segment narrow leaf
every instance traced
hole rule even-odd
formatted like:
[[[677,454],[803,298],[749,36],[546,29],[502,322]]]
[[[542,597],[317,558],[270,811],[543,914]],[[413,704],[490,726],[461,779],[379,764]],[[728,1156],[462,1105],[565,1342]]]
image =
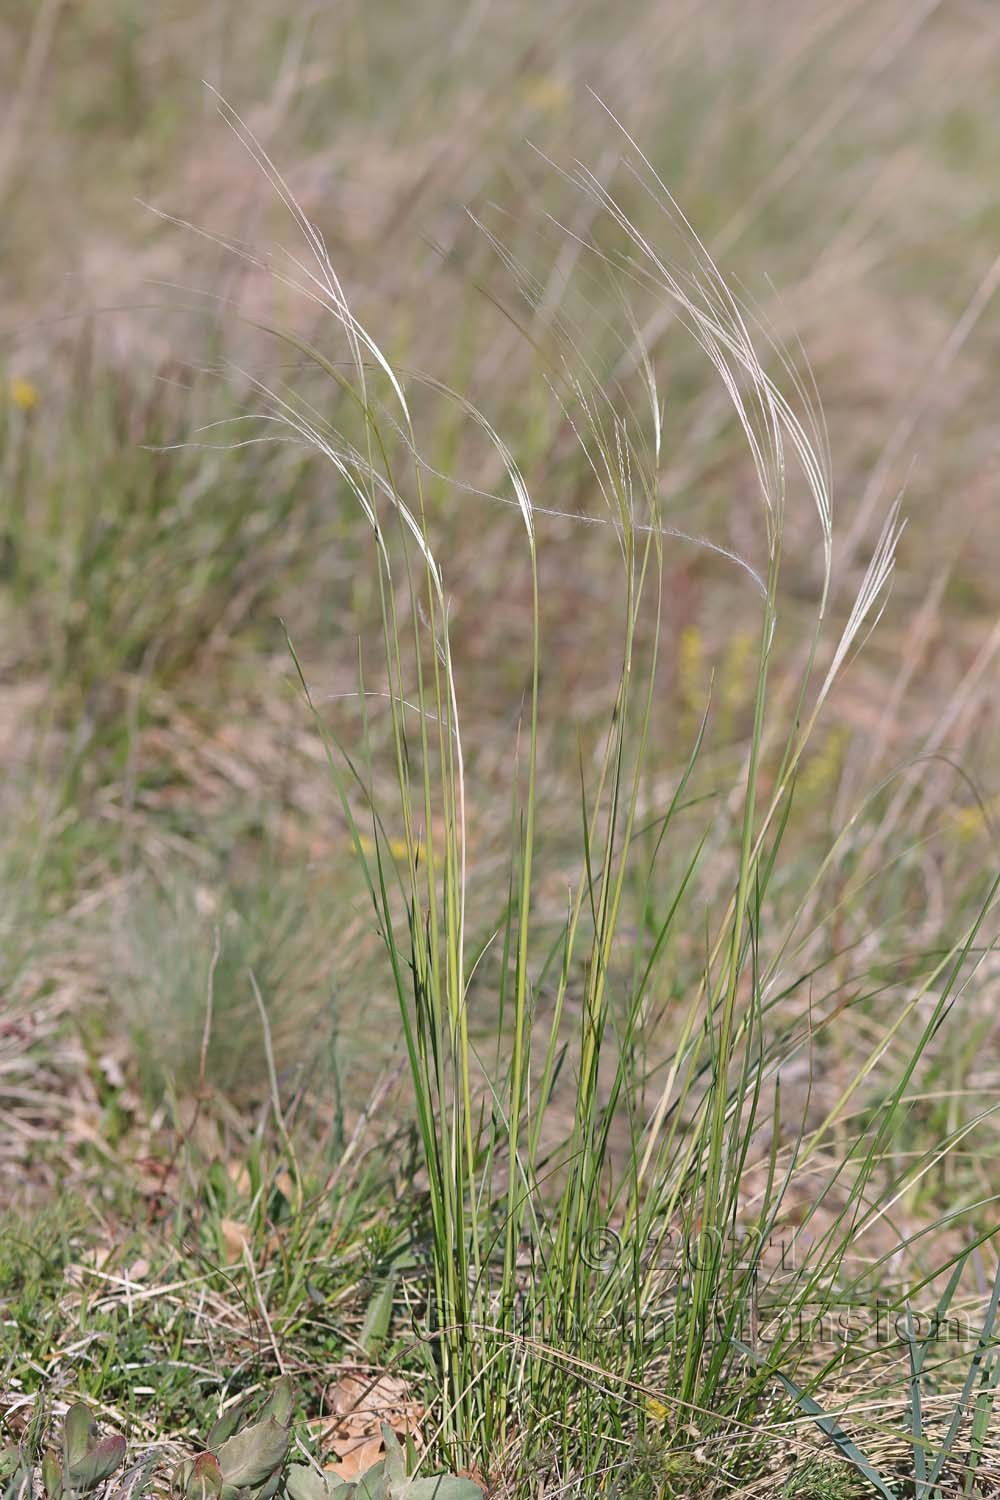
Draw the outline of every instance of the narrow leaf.
[[[924,1449],[922,1414],[922,1395],[921,1386],[924,1346],[917,1343],[910,1304],[906,1302],[907,1349],[910,1368],[910,1425],[913,1453],[915,1488],[915,1500],[926,1500],[926,1455]]]
[[[765,1369],[781,1382],[803,1412],[812,1417],[821,1431],[831,1439],[838,1449],[873,1486],[885,1500],[897,1500],[896,1494],[883,1479],[864,1454],[847,1435],[834,1417],[830,1416],[816,1401],[779,1370],[772,1368],[749,1348],[733,1337],[732,1344],[759,1367]],[[416,1500],[429,1500],[429,1497],[420,1496]]]
[[[391,1319],[396,1283],[396,1274],[393,1269],[387,1275],[379,1288],[369,1302],[360,1335],[359,1341],[363,1350],[370,1355],[376,1354],[388,1335]]]
[[[991,1297],[985,1316],[976,1351],[972,1357],[957,1404],[937,1458],[931,1470],[929,1481],[931,1488],[937,1483],[953,1447],[966,1410],[974,1383],[982,1368],[984,1355],[993,1342],[993,1333],[1000,1305],[1000,1262],[998,1264]]]

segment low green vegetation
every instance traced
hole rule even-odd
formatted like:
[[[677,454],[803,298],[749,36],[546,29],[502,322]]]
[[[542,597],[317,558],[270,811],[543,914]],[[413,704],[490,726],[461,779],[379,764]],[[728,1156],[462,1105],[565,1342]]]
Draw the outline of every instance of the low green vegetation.
[[[315,1462],[288,1462],[292,1450],[295,1391],[291,1379],[283,1375],[255,1412],[240,1404],[227,1409],[212,1426],[198,1455],[176,1463],[169,1480],[169,1491],[183,1500],[268,1500],[279,1494],[293,1500],[405,1500],[477,1500],[484,1492],[472,1481],[451,1475],[418,1475],[418,1460],[411,1444],[405,1452],[389,1423],[381,1424],[385,1457],[364,1469],[355,1482],[328,1478]],[[35,1493],[37,1467],[45,1500],[61,1500],[70,1496],[110,1495],[137,1496],[148,1493],[155,1482],[163,1483],[156,1456],[145,1455],[122,1475],[129,1446],[120,1434],[101,1437],[92,1413],[82,1401],[70,1405],[62,1424],[61,1442],[41,1449],[45,1439],[44,1424],[36,1419],[21,1446],[7,1448],[0,1457],[5,1500],[29,1500]]]

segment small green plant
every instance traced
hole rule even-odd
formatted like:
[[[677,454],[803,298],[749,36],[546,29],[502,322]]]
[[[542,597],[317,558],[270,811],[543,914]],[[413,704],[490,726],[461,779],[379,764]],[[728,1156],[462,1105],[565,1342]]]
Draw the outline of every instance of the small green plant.
[[[0,1482],[3,1486],[3,1500],[27,1500],[32,1495],[30,1466],[26,1462],[21,1452],[17,1447],[12,1446],[0,1451]]]
[[[293,1435],[294,1387],[290,1378],[282,1375],[256,1413],[238,1405],[222,1415],[206,1435],[204,1451],[178,1464],[173,1473],[170,1491],[175,1500],[319,1500],[477,1500],[482,1500],[482,1489],[471,1480],[447,1474],[420,1476],[411,1472],[417,1466],[416,1452],[408,1443],[406,1453],[388,1423],[382,1426],[384,1457],[356,1480],[345,1481],[304,1462],[286,1466]],[[127,1441],[118,1434],[100,1438],[92,1412],[83,1402],[74,1404],[65,1416],[60,1451],[46,1450],[39,1466],[43,1500],[83,1500],[98,1494],[125,1461]],[[36,1467],[30,1455],[31,1441],[23,1447],[9,1446],[0,1452],[0,1500],[36,1500]],[[133,1500],[151,1474],[140,1465],[134,1472],[137,1482],[119,1487],[107,1500]]]
[[[407,1475],[407,1456],[389,1424],[382,1424],[382,1435],[385,1457],[369,1469],[356,1481],[336,1480],[311,1466],[293,1465],[289,1467],[286,1490],[288,1500],[344,1500],[482,1500],[482,1489],[469,1479],[447,1474],[413,1477]]]
[[[843,1463],[823,1458],[811,1458],[796,1468],[786,1481],[781,1493],[781,1500],[860,1500],[862,1492],[855,1472]]]
[[[684,1500],[693,1495],[707,1496],[713,1493],[712,1484],[715,1474],[702,1453],[680,1446],[671,1447],[668,1441],[658,1433],[636,1442],[627,1464],[608,1484],[608,1493],[615,1500]]]
[[[175,1475],[174,1490],[184,1500],[271,1500],[280,1487],[290,1442],[294,1395],[292,1383],[288,1377],[281,1377],[253,1422],[248,1422],[246,1409],[237,1407],[226,1413],[216,1422],[206,1438],[206,1451],[180,1465]]]
[[[292,1434],[293,1386],[288,1377],[281,1377],[253,1423],[246,1423],[246,1414],[237,1409],[223,1416],[208,1434],[205,1452],[178,1466],[174,1488],[179,1500],[270,1500],[281,1491],[290,1500],[398,1500],[480,1500],[483,1491],[471,1481],[448,1475],[412,1477],[407,1474],[407,1457],[390,1426],[381,1426],[385,1456],[355,1481],[338,1479],[309,1464],[293,1464],[284,1469]],[[410,1468],[416,1455],[410,1454]]]
[[[93,1415],[84,1403],[76,1403],[69,1409],[64,1422],[61,1457],[51,1450],[45,1454],[42,1464],[42,1479],[46,1500],[69,1500],[76,1495],[88,1495],[99,1489],[123,1464],[126,1452],[126,1440],[118,1434],[100,1438]]]
[[[125,1439],[118,1434],[100,1438],[92,1412],[83,1402],[70,1406],[64,1420],[59,1450],[46,1450],[40,1465],[40,1477],[45,1500],[80,1500],[99,1491],[124,1462],[127,1447]],[[0,1476],[4,1481],[3,1500],[31,1500],[36,1493],[34,1472],[30,1459],[22,1449],[8,1448],[0,1457]]]

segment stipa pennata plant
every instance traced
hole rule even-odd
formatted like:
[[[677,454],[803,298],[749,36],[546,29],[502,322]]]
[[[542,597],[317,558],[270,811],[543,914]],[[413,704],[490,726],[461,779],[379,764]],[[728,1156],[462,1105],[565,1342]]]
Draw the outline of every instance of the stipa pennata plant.
[[[300,679],[329,759],[385,950],[413,1085],[430,1246],[424,1357],[441,1393],[441,1446],[455,1467],[500,1467],[515,1445],[523,1462],[599,1493],[613,1458],[652,1435],[679,1451],[694,1419],[723,1442],[730,1417],[745,1425],[767,1380],[737,1355],[736,1331],[753,1318],[765,1251],[799,1175],[809,1183],[801,1229],[817,1224],[813,1251],[768,1307],[770,1348],[793,1365],[835,1293],[851,1245],[927,1167],[919,1159],[892,1185],[877,1176],[913,1076],[977,959],[977,926],[909,972],[890,1026],[863,1040],[857,1070],[817,1123],[783,1130],[780,1078],[787,1061],[816,1044],[839,1011],[815,1021],[811,997],[828,962],[818,901],[840,849],[789,880],[782,846],[808,745],[839,674],[880,613],[892,575],[901,522],[893,505],[839,631],[825,639],[832,592],[833,518],[830,461],[814,391],[728,286],[636,143],[632,176],[682,238],[691,266],[679,271],[607,186],[581,167],[573,180],[626,249],[592,252],[621,288],[637,283],[667,305],[710,363],[745,445],[755,494],[756,564],[708,542],[753,585],[752,725],[732,784],[712,790],[707,824],[694,838],[682,818],[696,796],[705,729],[672,761],[668,792],[653,752],[667,541],[701,542],[668,526],[663,513],[663,402],[639,337],[638,394],[603,385],[571,320],[551,316],[550,390],[602,503],[620,563],[619,671],[593,758],[581,771],[576,862],[559,920],[545,924],[539,914],[539,747],[542,735],[539,513],[514,451],[470,399],[431,377],[400,372],[354,312],[322,237],[244,122],[223,104],[221,110],[292,217],[309,252],[282,264],[238,250],[323,311],[339,348],[274,326],[318,391],[239,375],[261,403],[261,434],[312,448],[371,533],[371,573],[378,603],[379,685],[369,688],[360,651],[356,725],[338,740]],[[518,520],[522,544],[521,610],[527,666],[514,766],[509,870],[489,932],[473,934],[469,898],[474,877],[466,751],[440,527],[432,526],[415,388],[444,400],[488,446],[495,486]],[[798,488],[815,531],[816,599],[810,627],[782,635],[786,513]],[[855,1093],[882,1068],[895,1068],[880,1111],[858,1124]],[[486,1050],[473,1039],[469,1009],[487,973],[495,1036]],[[545,290],[494,235],[488,237],[531,309]],[[705,955],[673,990],[662,963],[682,936]],[[891,979],[859,980],[855,1004],[886,996]],[[795,666],[777,694],[772,681],[781,641]],[[697,933],[685,932],[686,903],[702,881]],[[658,1431],[643,1398],[652,1392],[667,1413]],[[702,871],[708,845],[723,879]],[[685,1258],[670,1249],[697,1241],[703,1250]],[[752,1230],[750,1254],[740,1248],[739,1226]],[[631,973],[622,975],[623,949],[636,955]]]

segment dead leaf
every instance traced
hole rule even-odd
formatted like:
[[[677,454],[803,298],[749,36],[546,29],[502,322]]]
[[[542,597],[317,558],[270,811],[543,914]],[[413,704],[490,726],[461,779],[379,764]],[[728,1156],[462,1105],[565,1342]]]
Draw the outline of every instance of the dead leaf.
[[[375,1461],[382,1456],[381,1424],[386,1422],[399,1438],[410,1437],[417,1448],[422,1447],[420,1427],[425,1416],[425,1406],[411,1399],[406,1382],[397,1376],[385,1374],[375,1377],[349,1372],[326,1392],[331,1415],[323,1420],[320,1429],[321,1439],[328,1450],[337,1453],[342,1463],[353,1446],[358,1444],[375,1445]]]
[[[325,1471],[342,1480],[353,1480],[365,1473],[384,1456],[381,1435],[376,1437],[362,1438],[357,1437],[333,1441],[332,1448],[338,1455],[338,1462]]]
[[[94,1269],[99,1271],[105,1269],[115,1253],[117,1247],[113,1245],[97,1245],[83,1251],[80,1256],[80,1264],[85,1267]]]
[[[251,1179],[247,1164],[237,1159],[232,1159],[226,1163],[225,1169],[228,1176],[239,1194],[243,1196],[249,1196],[251,1191]]]
[[[250,1234],[247,1226],[238,1221],[227,1218],[223,1218],[220,1223],[220,1227],[225,1256],[227,1263],[233,1263],[243,1258],[244,1248],[249,1249],[250,1245]]]
[[[113,1054],[107,1051],[98,1058],[98,1064],[105,1079],[109,1086],[117,1090],[123,1089],[127,1081],[120,1060]]]

